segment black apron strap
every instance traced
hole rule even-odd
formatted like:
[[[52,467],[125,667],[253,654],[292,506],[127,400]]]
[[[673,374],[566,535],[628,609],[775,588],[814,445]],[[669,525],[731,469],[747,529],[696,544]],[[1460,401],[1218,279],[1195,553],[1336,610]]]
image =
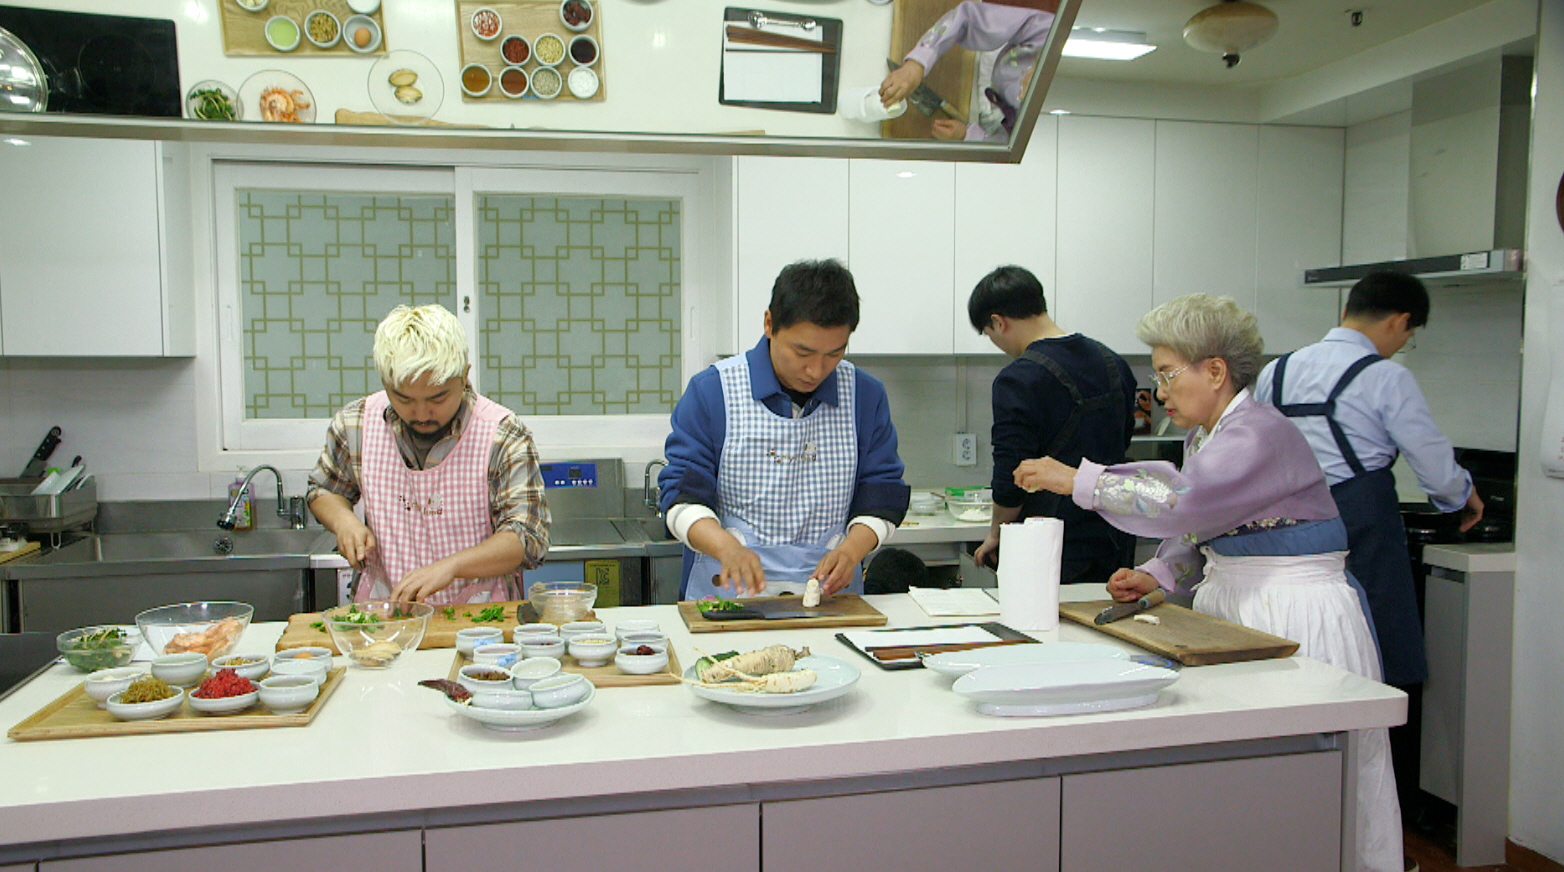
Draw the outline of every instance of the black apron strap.
[[[1044,450],[1045,456],[1056,456],[1059,451],[1071,443],[1085,414],[1100,409],[1112,407],[1114,403],[1122,398],[1122,380],[1116,363],[1110,351],[1098,342],[1098,349],[1107,370],[1109,386],[1106,392],[1090,397],[1083,396],[1077,383],[1056,360],[1029,347],[1019,356],[1042,366],[1069,392],[1072,402],[1072,409],[1066,420],[1056,432],[1056,436]]]
[[[1288,404],[1283,402],[1284,369],[1290,353],[1279,358],[1273,374],[1272,399],[1276,408],[1288,417],[1324,417],[1339,451],[1355,476],[1364,475],[1367,471],[1353,449],[1343,429],[1334,416],[1336,399],[1367,366],[1387,359],[1377,354],[1368,354],[1355,361],[1345,370],[1322,403],[1300,403]]]

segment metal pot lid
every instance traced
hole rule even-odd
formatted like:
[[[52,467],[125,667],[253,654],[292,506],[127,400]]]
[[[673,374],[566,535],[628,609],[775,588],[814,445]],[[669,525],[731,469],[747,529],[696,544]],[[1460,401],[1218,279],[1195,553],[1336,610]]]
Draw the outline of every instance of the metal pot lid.
[[[47,78],[37,58],[25,43],[4,28],[0,28],[0,111],[43,113],[47,107],[48,91]]]

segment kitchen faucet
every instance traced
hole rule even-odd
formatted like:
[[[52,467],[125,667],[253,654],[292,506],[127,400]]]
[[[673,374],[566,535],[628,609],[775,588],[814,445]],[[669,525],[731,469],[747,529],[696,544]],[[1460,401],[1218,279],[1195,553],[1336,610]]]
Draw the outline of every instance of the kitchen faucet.
[[[653,483],[652,471],[655,466],[667,467],[667,461],[659,458],[649,461],[644,468],[643,477],[643,502],[645,506],[656,511],[660,500],[660,487]]]
[[[245,475],[242,483],[224,514],[216,522],[218,527],[225,530],[235,529],[238,507],[248,492],[251,481],[256,474],[264,470],[272,473],[277,482],[277,516],[289,520],[291,528],[299,531],[306,528],[304,496],[285,497],[281,473],[273,466],[262,464],[252,469]]]

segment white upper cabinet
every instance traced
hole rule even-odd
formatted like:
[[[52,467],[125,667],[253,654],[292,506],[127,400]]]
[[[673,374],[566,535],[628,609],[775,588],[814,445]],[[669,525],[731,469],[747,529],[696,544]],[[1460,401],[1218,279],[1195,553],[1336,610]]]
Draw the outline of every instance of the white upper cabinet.
[[[1339,264],[1342,241],[1342,207],[1344,196],[1345,132],[1339,128],[1265,126],[1259,132],[1257,235],[1257,314],[1268,354],[1281,354],[1319,340],[1338,321],[1338,296],[1335,289],[1303,288],[1300,277],[1304,269]]]
[[[914,354],[949,354],[953,351],[951,326],[948,320],[954,279],[955,165],[947,162],[852,160],[850,171],[850,264],[860,296],[861,321],[850,346],[851,353]]]
[[[189,282],[169,280],[185,273],[171,262],[189,257],[188,250],[172,248],[166,221],[163,144],[145,141],[31,137],[27,146],[0,145],[0,198],[13,218],[0,236],[0,351],[9,356],[180,356],[194,354]]]
[[[784,266],[798,260],[834,258],[849,261],[849,161],[830,158],[763,157],[744,156],[736,158],[735,211],[736,351],[748,350],[762,334],[763,320],[775,278]]]
[[[1008,264],[1020,265],[1035,274],[1043,285],[1050,312],[1056,311],[1058,296],[1055,287],[1055,231],[1058,122],[1056,116],[1044,115],[1036,124],[1021,164],[986,164],[962,163],[955,166],[954,286],[951,313],[954,351],[958,354],[1001,353],[986,338],[972,329],[966,303],[975,284],[995,267]]]
[[[1153,223],[1156,137],[1154,121],[1135,119],[1062,116],[1058,123],[1056,319],[1064,329],[1083,333],[1122,353],[1143,354],[1147,351],[1134,337],[1134,323],[1151,307],[1153,279]]]
[[[1244,308],[1254,309],[1256,272],[1257,129],[1255,125],[1157,121],[1156,126],[1156,154],[1153,304],[1194,293],[1233,296]]]

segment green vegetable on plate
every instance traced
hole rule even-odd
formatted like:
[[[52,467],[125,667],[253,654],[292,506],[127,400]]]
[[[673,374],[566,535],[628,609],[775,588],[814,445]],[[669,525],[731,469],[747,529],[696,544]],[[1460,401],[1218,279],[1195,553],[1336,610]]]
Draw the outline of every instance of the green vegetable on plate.
[[[197,118],[204,120],[235,120],[237,115],[236,110],[230,98],[218,88],[194,90],[190,96],[191,113]]]
[[[738,651],[728,651],[720,653],[701,657],[695,664],[696,679],[703,682],[707,680],[706,676],[709,670],[719,662],[738,656]]]

